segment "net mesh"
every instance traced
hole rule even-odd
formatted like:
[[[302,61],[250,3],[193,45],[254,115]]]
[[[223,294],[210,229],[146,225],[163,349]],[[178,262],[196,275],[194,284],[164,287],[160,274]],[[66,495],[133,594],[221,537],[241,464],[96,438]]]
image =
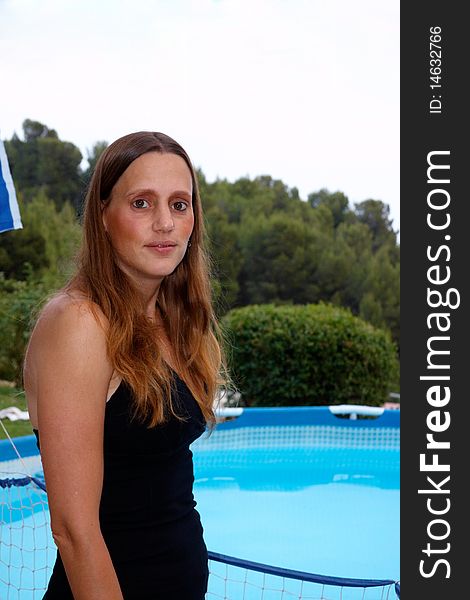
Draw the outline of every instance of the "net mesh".
[[[40,455],[0,462],[0,600],[37,600],[43,597],[55,561],[56,551],[50,528],[50,518]],[[209,552],[209,566],[210,574],[206,600],[287,600],[295,598],[302,600],[395,600],[400,597],[399,583],[391,581],[349,580],[296,572]],[[315,448],[316,452],[334,448],[353,449],[382,448],[386,451],[399,449],[399,427],[372,427],[356,428],[324,425],[306,426],[253,426],[219,430],[213,436],[200,438],[192,447],[199,452],[208,452],[217,462],[217,457],[228,456],[242,465],[247,460],[253,460],[253,450],[268,451],[273,455],[291,447]],[[235,453],[216,452],[237,448]],[[295,461],[301,460],[301,455],[296,454]]]
[[[56,552],[51,533],[47,496],[44,490],[44,482],[41,475],[42,471],[40,457],[36,456],[17,460],[0,462],[0,599],[5,600],[34,600],[42,598],[51,574]],[[31,477],[28,473],[35,474]]]
[[[325,425],[303,425],[267,426],[255,426],[216,430],[210,437],[204,436],[195,441],[192,446],[201,452],[210,452],[215,450],[240,449],[261,449],[273,453],[289,448],[308,447],[318,450],[324,448],[340,448],[398,450],[400,443],[400,431],[398,427],[353,427]]]
[[[342,585],[340,578],[330,578],[319,575],[315,576],[305,573],[298,573],[288,570],[250,562],[209,552],[209,558],[210,579],[206,600],[290,600],[294,599],[305,600],[396,600],[399,595],[399,587],[395,582],[389,581],[376,582],[364,581],[362,586],[360,580],[347,580]]]

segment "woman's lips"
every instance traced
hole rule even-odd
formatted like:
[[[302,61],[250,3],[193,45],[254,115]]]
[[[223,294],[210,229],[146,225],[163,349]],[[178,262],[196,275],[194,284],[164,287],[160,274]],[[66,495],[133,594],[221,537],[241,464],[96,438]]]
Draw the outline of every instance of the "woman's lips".
[[[176,244],[167,242],[161,242],[163,243],[154,244],[150,244],[146,246],[148,248],[157,253],[165,255],[169,254],[176,248]]]

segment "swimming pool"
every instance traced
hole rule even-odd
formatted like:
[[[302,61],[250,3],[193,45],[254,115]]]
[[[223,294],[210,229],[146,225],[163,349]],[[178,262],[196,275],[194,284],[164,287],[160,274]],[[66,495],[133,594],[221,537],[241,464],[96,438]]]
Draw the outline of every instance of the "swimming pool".
[[[395,410],[377,419],[352,421],[336,418],[325,409],[254,409],[210,438],[200,440],[193,445],[195,469],[195,494],[202,517],[208,547],[214,551],[289,568],[344,577],[377,578],[399,578],[399,440],[398,415]]]
[[[246,409],[238,419],[221,424],[209,438],[205,436],[193,444],[195,475],[194,491],[204,526],[206,543],[211,551],[286,568],[332,576],[371,579],[399,580],[399,411],[387,411],[379,418],[353,421],[336,417],[325,407],[281,409]],[[45,576],[45,564],[54,554],[42,538],[47,537],[47,526],[38,521],[39,515],[26,516],[37,520],[33,527],[19,529],[12,548],[27,544],[31,533],[36,545],[44,545],[33,565]],[[394,598],[394,595],[357,595],[343,588],[341,595],[301,596],[324,598]],[[220,581],[213,575],[213,598],[224,597],[222,589],[230,576],[224,574]],[[0,593],[6,561],[15,561],[10,547],[9,556],[0,553]],[[234,595],[229,598],[268,598],[266,590],[255,596],[253,584],[252,594]],[[22,575],[25,582],[29,573],[9,568],[9,577]],[[26,457],[29,451],[24,449],[19,452]],[[28,561],[32,553],[23,551]],[[20,596],[9,595],[12,600]]]

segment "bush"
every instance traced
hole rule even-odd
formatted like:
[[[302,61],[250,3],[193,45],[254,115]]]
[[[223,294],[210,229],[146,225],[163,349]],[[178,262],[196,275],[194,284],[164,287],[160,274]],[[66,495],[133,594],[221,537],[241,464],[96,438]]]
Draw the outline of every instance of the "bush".
[[[6,280],[0,278],[0,379],[12,381],[20,388],[22,383],[22,369],[24,354],[36,313],[48,295],[44,286],[39,282]]]
[[[230,311],[222,321],[230,346],[227,350],[232,376],[242,395],[242,401],[251,406],[275,406],[351,404],[381,405],[388,397],[390,380],[396,379],[398,368],[396,348],[388,333],[376,328],[351,314],[349,310],[324,304],[312,305],[277,306],[271,304],[249,306]]]

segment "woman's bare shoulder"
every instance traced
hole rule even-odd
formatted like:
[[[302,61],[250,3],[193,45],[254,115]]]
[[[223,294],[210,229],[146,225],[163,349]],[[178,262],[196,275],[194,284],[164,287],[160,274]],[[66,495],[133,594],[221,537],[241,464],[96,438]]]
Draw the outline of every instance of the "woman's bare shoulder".
[[[78,292],[61,291],[49,299],[41,311],[32,332],[26,354],[25,366],[38,359],[40,355],[48,354],[52,351],[66,352],[69,347],[73,352],[80,348],[91,350],[93,346],[102,347],[106,341],[107,321],[101,309],[94,303]]]
[[[95,328],[102,329],[105,334],[107,323],[106,318],[99,306],[90,300],[80,292],[76,291],[60,291],[49,299],[41,311],[35,327],[32,333],[46,333],[50,329],[56,330],[71,327],[75,327],[78,323],[81,327],[94,329]]]

